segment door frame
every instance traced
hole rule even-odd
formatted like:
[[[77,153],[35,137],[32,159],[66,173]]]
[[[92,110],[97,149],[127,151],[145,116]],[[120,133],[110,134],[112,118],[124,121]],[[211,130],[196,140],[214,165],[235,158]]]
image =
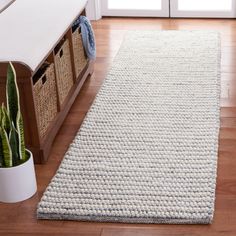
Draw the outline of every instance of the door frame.
[[[101,0],[101,15],[104,16],[119,16],[138,17],[168,17],[170,16],[169,7],[169,0],[161,0],[162,2],[162,9],[160,10],[147,10],[125,9],[108,9],[108,0]]]
[[[232,10],[230,11],[188,11],[178,10],[178,0],[170,0],[170,17],[177,17],[196,18],[236,18],[236,0],[232,0]]]

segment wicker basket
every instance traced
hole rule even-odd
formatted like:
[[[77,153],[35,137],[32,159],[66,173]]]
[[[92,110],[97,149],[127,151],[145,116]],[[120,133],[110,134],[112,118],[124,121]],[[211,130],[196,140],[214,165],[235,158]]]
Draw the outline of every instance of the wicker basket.
[[[79,75],[85,67],[87,64],[87,58],[84,49],[82,41],[82,37],[80,32],[80,28],[79,28],[75,30],[72,35],[73,48],[74,54],[74,62],[76,77],[77,79],[79,76]]]
[[[55,55],[55,60],[56,74],[58,92],[59,102],[61,106],[69,93],[69,92],[73,85],[73,76],[72,69],[70,52],[69,43],[68,39],[66,39]]]
[[[44,136],[48,128],[50,123],[56,115],[57,113],[57,95],[56,86],[55,75],[54,64],[50,64],[42,75],[38,78],[37,77],[37,82],[33,85],[33,89],[35,105],[35,109],[37,114],[38,122],[38,129],[40,134],[40,138]]]

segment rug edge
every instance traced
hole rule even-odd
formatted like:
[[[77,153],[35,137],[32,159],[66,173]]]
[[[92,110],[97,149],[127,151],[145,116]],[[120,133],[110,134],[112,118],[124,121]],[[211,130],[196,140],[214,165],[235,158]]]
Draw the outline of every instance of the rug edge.
[[[65,220],[78,221],[95,222],[116,223],[126,223],[157,224],[194,224],[192,225],[199,224],[211,224],[213,219],[212,215],[207,218],[203,219],[177,219],[153,218],[139,218],[121,217],[93,216],[86,216],[78,215],[74,216],[68,215],[64,215],[61,217],[63,215],[58,214],[49,214],[41,213],[37,212],[37,219],[40,220]]]

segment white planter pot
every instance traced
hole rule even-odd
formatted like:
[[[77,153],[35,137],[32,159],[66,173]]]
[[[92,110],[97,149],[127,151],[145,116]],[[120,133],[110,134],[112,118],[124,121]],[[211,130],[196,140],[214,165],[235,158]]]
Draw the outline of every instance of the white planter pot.
[[[29,160],[22,164],[18,166],[7,168],[0,168],[0,202],[10,203],[19,202],[25,200],[29,198],[35,194],[37,190],[37,186],[36,181],[35,172],[32,153],[31,152],[27,150],[27,151],[30,155],[30,156]]]

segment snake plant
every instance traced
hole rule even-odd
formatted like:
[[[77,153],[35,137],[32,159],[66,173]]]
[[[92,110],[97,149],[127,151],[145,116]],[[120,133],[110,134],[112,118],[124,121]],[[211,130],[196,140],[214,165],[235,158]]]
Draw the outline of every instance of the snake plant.
[[[20,164],[25,162],[28,158],[26,154],[24,138],[23,124],[22,113],[21,115],[19,92],[16,80],[16,73],[13,66],[10,62],[7,70],[6,93],[6,100],[7,106],[5,107],[3,103],[0,109],[0,167],[12,167]]]

